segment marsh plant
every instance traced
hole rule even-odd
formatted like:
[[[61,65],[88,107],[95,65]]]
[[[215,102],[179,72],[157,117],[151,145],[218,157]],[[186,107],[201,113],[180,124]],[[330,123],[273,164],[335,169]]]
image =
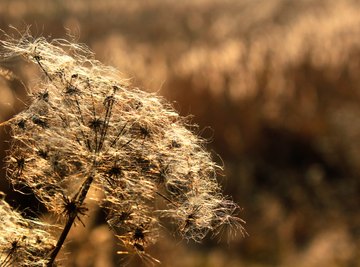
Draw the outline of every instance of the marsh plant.
[[[210,153],[205,150],[205,140],[198,137],[188,119],[180,116],[166,101],[157,95],[139,90],[117,76],[117,71],[98,62],[85,46],[62,40],[48,41],[44,38],[32,38],[29,34],[17,39],[9,38],[2,42],[2,60],[20,56],[37,65],[42,73],[37,84],[28,93],[31,100],[24,110],[2,125],[11,129],[13,142],[6,161],[7,178],[16,190],[29,189],[49,212],[57,216],[57,225],[48,225],[37,220],[25,219],[2,200],[0,208],[1,216],[0,231],[0,266],[52,266],[61,264],[57,257],[72,226],[82,222],[82,218],[88,211],[87,200],[95,201],[105,212],[107,222],[122,246],[130,253],[135,253],[145,260],[154,263],[159,261],[148,254],[147,248],[156,242],[162,222],[167,220],[175,225],[176,231],[182,238],[199,242],[209,234],[215,237],[228,227],[233,233],[244,233],[243,222],[237,215],[240,207],[222,194],[216,177],[221,169],[212,159]],[[54,227],[60,230],[59,235],[54,237]]]

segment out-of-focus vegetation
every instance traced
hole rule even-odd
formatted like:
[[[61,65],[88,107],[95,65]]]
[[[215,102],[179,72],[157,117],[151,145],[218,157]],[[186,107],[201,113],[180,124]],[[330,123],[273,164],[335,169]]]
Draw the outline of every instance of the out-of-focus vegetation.
[[[21,31],[31,25],[32,35],[64,38],[69,33],[79,42],[87,44],[95,53],[98,59],[117,68],[136,85],[166,96],[183,115],[193,114],[202,131],[203,136],[213,141],[209,144],[225,163],[224,188],[244,209],[242,215],[247,221],[248,238],[239,236],[230,243],[209,240],[200,245],[175,242],[170,233],[154,247],[152,254],[161,259],[164,266],[296,266],[360,266],[360,118],[360,2],[355,0],[210,0],[94,1],[39,1],[1,0],[0,5],[0,28],[11,34],[9,23]],[[73,259],[73,266],[113,266],[113,240],[107,228],[97,222],[90,222],[85,229],[79,224],[72,233],[75,240],[67,245],[73,253],[62,255]],[[9,118],[24,105],[24,88],[17,80],[0,77],[0,121]],[[32,84],[34,70],[26,65],[15,71],[23,82]],[[8,147],[6,129],[1,128],[0,158]],[[16,62],[0,62],[2,68],[15,70]],[[138,260],[129,258],[133,266],[139,266]],[[2,178],[2,189],[6,190],[7,186]]]

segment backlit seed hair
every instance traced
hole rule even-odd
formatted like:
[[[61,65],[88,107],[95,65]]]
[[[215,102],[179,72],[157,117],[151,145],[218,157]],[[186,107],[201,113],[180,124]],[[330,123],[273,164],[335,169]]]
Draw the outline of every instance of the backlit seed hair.
[[[189,129],[187,120],[181,117],[170,105],[157,95],[145,92],[132,87],[118,77],[115,70],[98,62],[86,47],[63,40],[53,40],[49,42],[45,38],[34,39],[29,36],[25,36],[19,40],[2,41],[2,45],[6,50],[4,57],[23,56],[29,61],[37,64],[42,73],[42,80],[30,91],[31,104],[22,112],[14,117],[10,122],[14,141],[7,160],[7,176],[13,185],[25,185],[30,188],[49,211],[69,218],[80,220],[80,216],[86,212],[84,201],[90,189],[94,192],[102,192],[96,201],[108,211],[108,223],[124,245],[141,255],[146,255],[145,248],[156,241],[160,217],[170,218],[177,226],[178,231],[184,238],[200,241],[210,232],[218,233],[223,226],[230,226],[238,232],[243,233],[242,220],[236,216],[239,207],[222,195],[216,176],[220,167],[212,161],[210,153],[204,149],[204,142]],[[160,210],[154,203],[159,199],[166,203]]]
[[[1,196],[0,199],[0,267],[19,266],[45,266],[46,262],[46,257],[55,246],[56,240],[48,233],[52,226],[46,224],[36,220],[27,219],[23,218],[21,214],[11,208]]]

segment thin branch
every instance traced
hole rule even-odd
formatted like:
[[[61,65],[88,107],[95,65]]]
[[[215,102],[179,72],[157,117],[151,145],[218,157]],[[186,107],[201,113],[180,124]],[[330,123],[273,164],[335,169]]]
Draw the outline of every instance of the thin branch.
[[[57,256],[63,245],[64,241],[65,241],[70,230],[75,221],[75,220],[78,216],[78,208],[81,207],[85,199],[89,189],[93,180],[93,176],[91,175],[85,180],[77,194],[73,197],[72,201],[76,206],[77,207],[74,211],[74,212],[69,213],[69,216],[66,224],[53,251],[51,253],[49,257],[50,258],[47,264],[47,267],[52,267]]]

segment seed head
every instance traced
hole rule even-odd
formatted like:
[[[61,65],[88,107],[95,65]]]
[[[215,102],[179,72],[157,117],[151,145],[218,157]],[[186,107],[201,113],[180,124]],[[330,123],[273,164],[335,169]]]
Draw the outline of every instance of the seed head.
[[[78,199],[79,187],[90,177],[89,187],[103,193],[103,197],[98,199],[99,204],[108,210],[108,222],[124,245],[142,253],[149,244],[153,244],[156,239],[160,217],[168,217],[178,225],[179,232],[184,238],[200,241],[213,229],[216,233],[221,225],[233,223],[237,225],[239,232],[243,233],[242,220],[233,218],[238,206],[222,196],[216,177],[220,167],[212,161],[211,156],[204,148],[204,142],[189,129],[187,120],[183,118],[166,102],[161,97],[131,87],[116,75],[116,71],[95,60],[92,53],[85,47],[62,40],[47,41],[43,38],[33,39],[27,35],[18,41],[11,40],[1,43],[9,51],[5,56],[21,55],[38,65],[43,75],[41,81],[30,91],[31,102],[27,108],[11,120],[11,127],[14,141],[8,161],[8,178],[14,185],[23,184],[31,188],[40,201],[51,211],[61,215],[72,200]],[[166,204],[161,210],[155,205],[157,199],[162,199]],[[78,212],[80,207],[75,206],[74,210]]]
[[[6,267],[9,266],[45,266],[46,255],[53,249],[56,243],[55,239],[48,233],[53,227],[37,220],[23,218],[21,214],[14,210],[1,197],[0,202],[0,266]]]

